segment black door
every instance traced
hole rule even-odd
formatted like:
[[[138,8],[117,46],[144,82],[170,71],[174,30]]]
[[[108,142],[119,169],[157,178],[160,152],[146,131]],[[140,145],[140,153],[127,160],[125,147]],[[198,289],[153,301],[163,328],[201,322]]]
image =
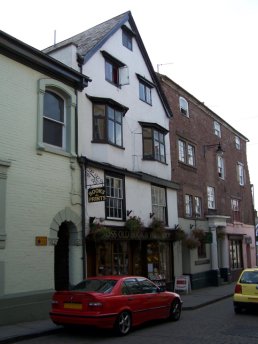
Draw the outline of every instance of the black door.
[[[55,247],[55,260],[54,264],[55,264],[54,268],[55,278],[55,289],[58,290],[68,290],[69,288],[69,230],[67,224],[68,223],[63,222],[59,228],[58,237],[58,242],[56,246]]]

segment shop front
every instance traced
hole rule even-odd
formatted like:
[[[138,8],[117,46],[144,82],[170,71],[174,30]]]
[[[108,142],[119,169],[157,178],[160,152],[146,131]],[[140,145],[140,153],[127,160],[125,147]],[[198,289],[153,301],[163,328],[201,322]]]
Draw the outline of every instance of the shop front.
[[[139,275],[148,277],[158,285],[167,287],[167,289],[171,289],[173,285],[174,275],[173,246],[173,236],[172,230],[166,230],[161,234],[157,235],[146,230],[136,234],[130,231],[125,230],[122,228],[106,228],[102,238],[94,236],[94,234],[89,234],[86,239],[87,265],[87,276],[114,275]]]

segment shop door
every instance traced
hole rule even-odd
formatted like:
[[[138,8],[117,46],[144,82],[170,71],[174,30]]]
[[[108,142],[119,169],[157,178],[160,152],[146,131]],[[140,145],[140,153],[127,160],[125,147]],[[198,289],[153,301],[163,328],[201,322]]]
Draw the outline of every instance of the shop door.
[[[57,245],[55,247],[54,267],[55,289],[58,290],[68,290],[69,288],[69,230],[66,222],[63,222],[59,228]]]

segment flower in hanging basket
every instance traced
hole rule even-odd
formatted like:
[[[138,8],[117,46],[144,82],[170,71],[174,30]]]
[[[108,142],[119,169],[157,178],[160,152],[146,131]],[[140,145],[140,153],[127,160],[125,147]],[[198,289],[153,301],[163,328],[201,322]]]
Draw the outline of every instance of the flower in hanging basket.
[[[162,232],[163,233],[165,229],[165,225],[163,221],[159,220],[154,218],[150,224],[149,227],[150,232],[154,234],[154,236],[158,236],[158,237],[162,236]]]
[[[196,228],[192,230],[192,235],[197,239],[200,241],[203,241],[205,237],[205,231],[202,229]]]
[[[95,240],[106,240],[110,238],[111,230],[111,229],[107,227],[102,225],[99,223],[94,224],[96,223],[90,225],[90,232]]]
[[[179,228],[175,230],[175,240],[178,241],[182,241],[186,239],[186,234],[184,230],[180,228]]]
[[[130,218],[126,220],[125,224],[125,228],[130,231],[136,231],[134,232],[141,231],[144,227],[144,226],[142,221],[140,217],[135,216],[131,216]]]
[[[201,245],[200,240],[192,235],[191,236],[187,236],[184,241],[183,240],[184,246],[185,246],[190,249],[194,249],[199,247]]]

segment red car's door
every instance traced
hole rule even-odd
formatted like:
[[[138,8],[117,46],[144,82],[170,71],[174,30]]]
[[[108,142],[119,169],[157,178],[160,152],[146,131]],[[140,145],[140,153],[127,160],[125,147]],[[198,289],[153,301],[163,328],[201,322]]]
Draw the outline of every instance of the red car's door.
[[[166,293],[158,291],[158,287],[153,283],[152,282],[145,278],[139,278],[138,280],[142,290],[145,296],[146,296],[145,301],[145,307],[148,320],[156,319],[160,318],[164,318],[168,317],[170,305],[170,301],[168,296]]]
[[[121,288],[121,306],[123,307],[127,306],[131,310],[133,323],[135,325],[142,323],[150,319],[148,306],[149,298],[148,294],[144,293],[139,283],[136,278],[129,278],[124,280]]]

